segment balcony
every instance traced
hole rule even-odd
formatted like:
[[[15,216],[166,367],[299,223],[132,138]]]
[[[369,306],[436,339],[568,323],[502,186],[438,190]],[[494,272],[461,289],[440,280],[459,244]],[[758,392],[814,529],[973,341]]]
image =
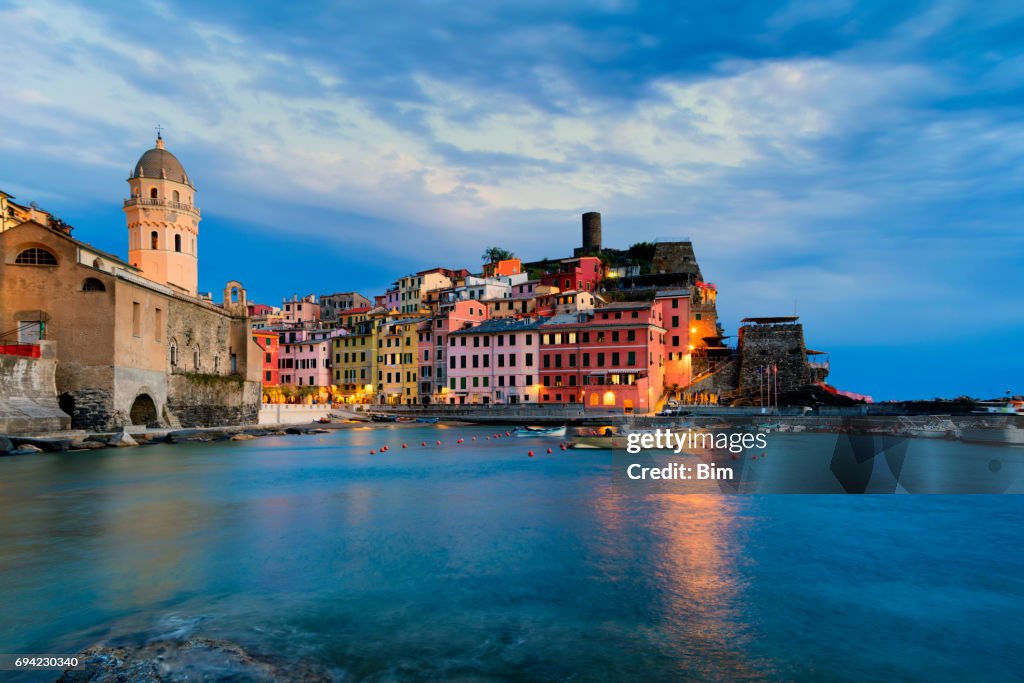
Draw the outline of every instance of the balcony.
[[[135,206],[149,206],[167,208],[185,211],[193,213],[197,216],[200,215],[199,209],[192,205],[165,199],[140,197],[135,197],[124,200],[124,207]]]

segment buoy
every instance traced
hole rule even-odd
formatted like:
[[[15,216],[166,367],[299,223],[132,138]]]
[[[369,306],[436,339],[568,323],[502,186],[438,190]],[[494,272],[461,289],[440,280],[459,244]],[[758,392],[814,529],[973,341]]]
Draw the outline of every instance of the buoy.
[[[373,451],[372,449],[369,453],[370,455],[374,455],[375,453],[374,449]]]
[[[562,451],[563,451],[567,450],[566,446],[563,444],[561,444],[560,447]]]
[[[402,446],[403,449],[406,449],[407,448],[407,444],[405,443],[403,443]]]
[[[509,431],[506,431],[505,434],[505,436],[510,436],[510,435]]]
[[[380,448],[381,452],[384,452],[388,450],[388,448],[386,445]]]
[[[548,454],[551,454],[553,452],[551,448],[548,448],[547,451]]]
[[[427,444],[424,440],[421,444],[421,446],[425,447]]]
[[[490,440],[491,438],[492,437],[488,436],[487,435],[486,440]]]
[[[458,444],[464,443],[464,439],[463,438],[459,438],[457,441]]]
[[[436,445],[441,445],[441,441],[439,440],[437,440],[436,443]]]
[[[530,450],[528,453],[529,458],[534,456],[534,451]]]
[[[472,438],[473,441],[476,441],[478,437],[474,436]]]
[[[752,455],[752,460],[757,460],[759,456],[755,455],[753,457]]]
[[[767,454],[766,452],[762,452],[761,456],[762,460]]]

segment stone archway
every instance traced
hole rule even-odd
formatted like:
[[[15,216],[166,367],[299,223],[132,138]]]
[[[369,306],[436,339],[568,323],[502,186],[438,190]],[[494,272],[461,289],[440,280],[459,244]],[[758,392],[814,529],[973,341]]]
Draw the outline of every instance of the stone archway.
[[[143,393],[136,397],[130,409],[130,420],[132,425],[147,425],[158,422],[158,413],[154,400],[147,394]]]

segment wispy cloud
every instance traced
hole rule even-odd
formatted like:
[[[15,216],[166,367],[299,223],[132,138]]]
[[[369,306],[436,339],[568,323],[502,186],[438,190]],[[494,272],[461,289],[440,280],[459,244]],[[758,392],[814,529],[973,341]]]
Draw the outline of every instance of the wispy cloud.
[[[607,243],[623,245],[660,235],[690,234],[708,275],[719,282],[728,326],[744,315],[799,310],[825,342],[868,345],[881,333],[899,342],[1020,331],[1024,309],[1008,283],[1020,280],[1024,115],[1019,101],[1024,13],[1019,3],[941,2],[922,4],[827,2],[754,3],[738,12],[700,3],[683,9],[676,3],[365,3],[262,7],[257,4],[152,3],[123,8],[45,1],[0,5],[7,102],[0,110],[0,182],[71,207],[109,201],[158,121],[168,127],[167,141],[199,182],[204,215],[242,223],[254,234],[318,244],[365,277],[356,252],[373,255],[377,269],[475,262],[483,244],[501,243],[526,256],[555,256],[576,246],[580,210],[604,212]],[[323,268],[316,285],[303,283],[304,273],[281,273],[263,291],[357,287],[355,282],[324,283],[335,272]],[[972,325],[950,325],[950,317],[969,308]],[[246,252],[258,260],[258,239]]]

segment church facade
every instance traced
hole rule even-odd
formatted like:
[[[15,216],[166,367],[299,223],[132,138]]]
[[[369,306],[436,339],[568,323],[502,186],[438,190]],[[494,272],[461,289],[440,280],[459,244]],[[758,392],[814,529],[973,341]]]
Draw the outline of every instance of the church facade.
[[[45,212],[34,211],[23,221],[8,220],[0,236],[0,330],[28,345],[42,339],[56,347],[55,383],[60,407],[70,416],[73,429],[106,430],[131,425],[166,426],[208,426],[256,423],[261,397],[262,350],[252,338],[243,286],[238,282],[227,282],[221,304],[198,293],[198,245],[200,213],[194,202],[195,188],[182,166],[158,136],[155,147],[142,154],[129,179],[130,195],[124,202],[128,231],[128,260],[103,252],[73,237],[67,225],[51,220]]]

